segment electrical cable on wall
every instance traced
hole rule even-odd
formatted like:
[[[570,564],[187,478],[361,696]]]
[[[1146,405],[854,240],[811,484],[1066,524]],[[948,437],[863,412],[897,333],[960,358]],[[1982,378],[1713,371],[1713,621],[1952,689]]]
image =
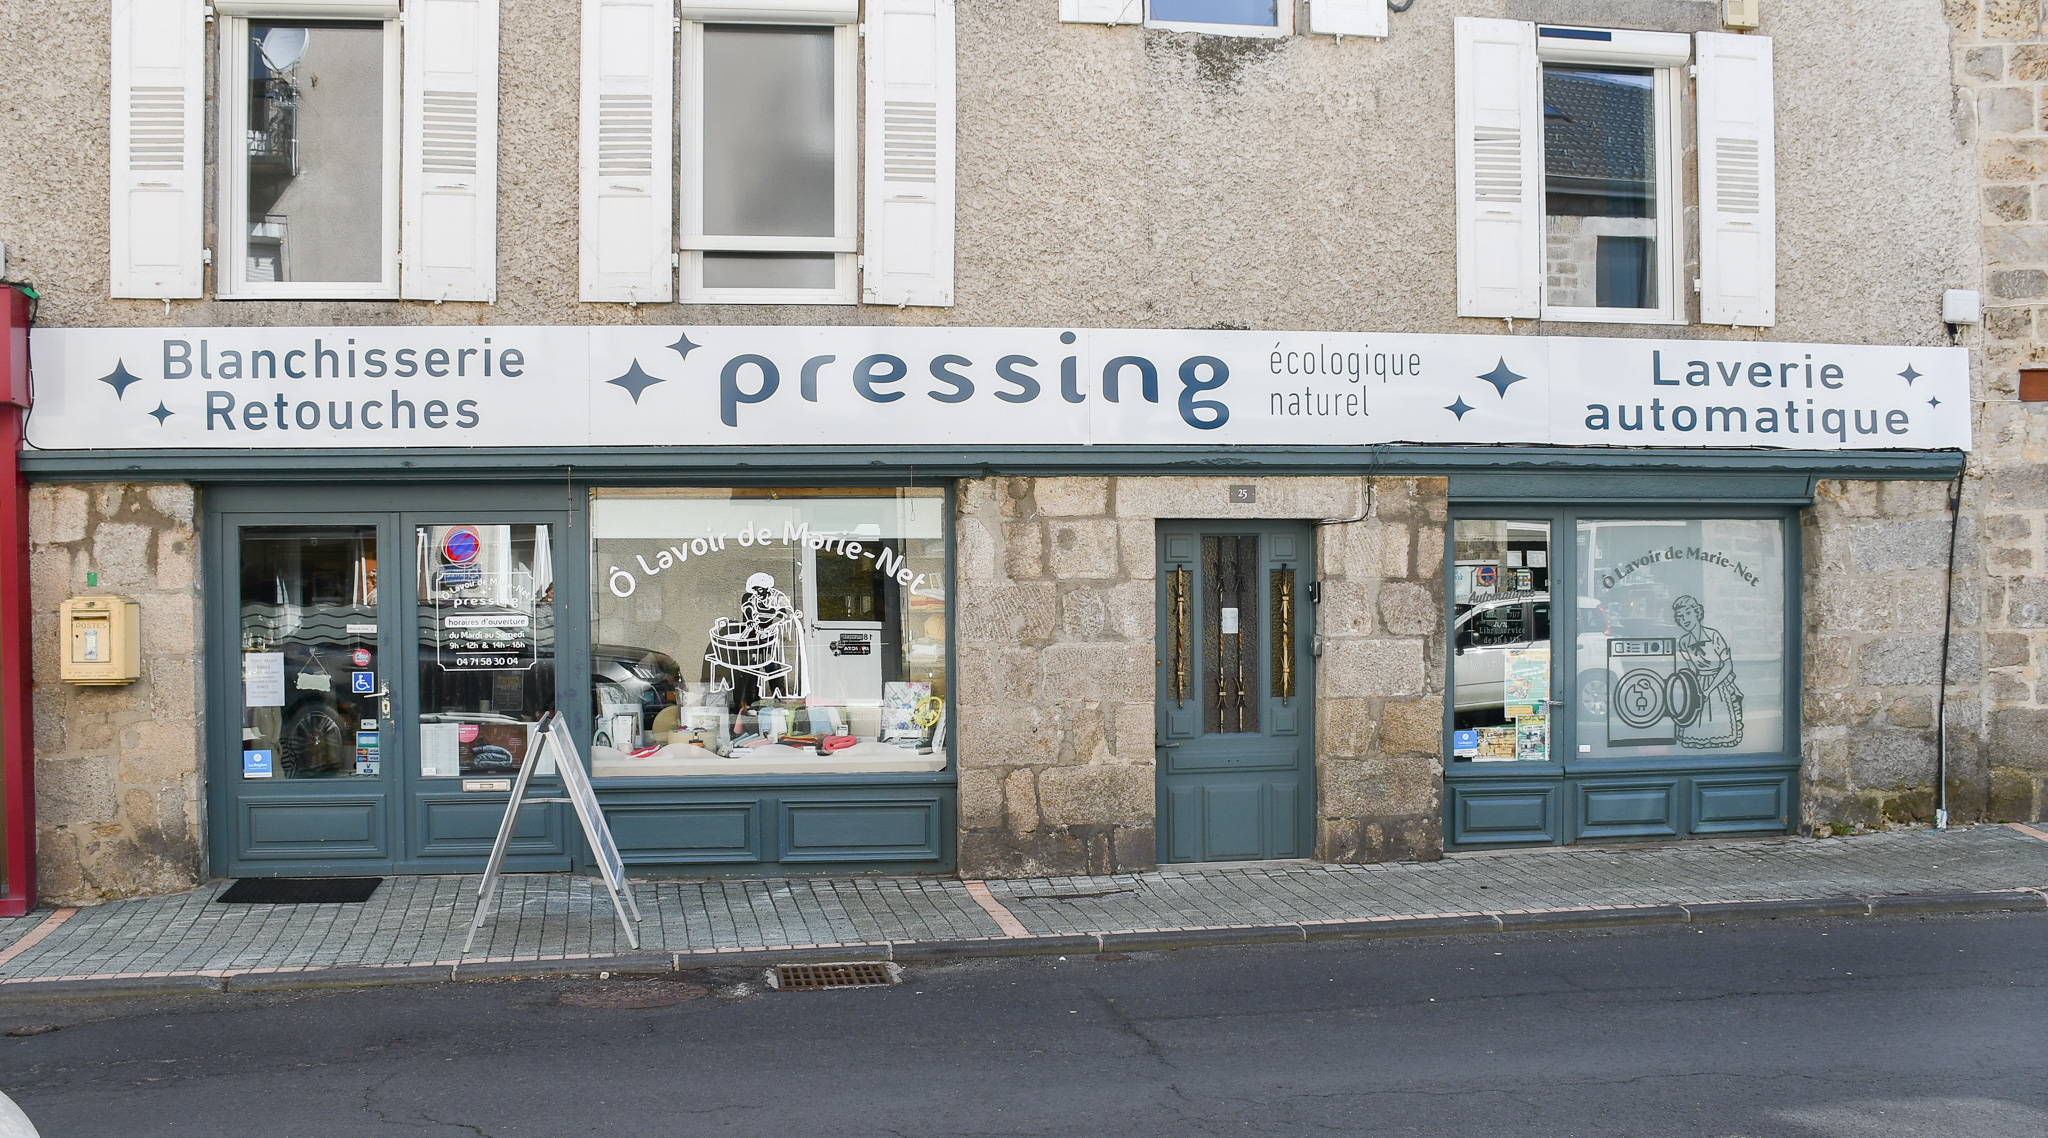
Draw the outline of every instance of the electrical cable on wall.
[[[1949,488],[1948,502],[1951,514],[1951,527],[1945,583],[1944,616],[1936,714],[1937,748],[1937,795],[1934,827],[1940,831],[1948,828],[1948,807],[1946,791],[1946,738],[1945,715],[1948,668],[1952,630],[1955,554],[1959,521],[1959,505],[1967,469],[1966,465]]]

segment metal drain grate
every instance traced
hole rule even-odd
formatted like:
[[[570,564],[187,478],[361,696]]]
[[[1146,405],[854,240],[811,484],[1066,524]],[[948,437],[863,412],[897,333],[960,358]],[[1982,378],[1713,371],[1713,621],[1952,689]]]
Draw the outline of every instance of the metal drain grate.
[[[892,962],[845,962],[835,963],[778,965],[767,971],[767,982],[770,988],[780,991],[810,991],[892,985],[900,980],[901,968]]]

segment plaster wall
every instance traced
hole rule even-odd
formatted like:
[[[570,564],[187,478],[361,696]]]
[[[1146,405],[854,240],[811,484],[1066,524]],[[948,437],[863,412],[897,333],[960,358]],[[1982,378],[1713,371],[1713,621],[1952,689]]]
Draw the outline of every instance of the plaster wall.
[[[1156,865],[1155,748],[1157,523],[1162,519],[1319,519],[1316,558],[1325,596],[1314,617],[1325,646],[1316,671],[1316,858],[1331,862],[1440,858],[1442,539],[1447,483],[1439,479],[1254,478],[1256,505],[1233,505],[1227,488],[1239,478],[1151,477],[1000,478],[962,481],[958,491],[956,603],[960,874],[971,878],[1135,871]]]
[[[0,131],[10,154],[10,176],[0,186],[0,231],[13,277],[39,285],[43,325],[881,323],[1339,329],[1506,333],[1505,323],[1456,317],[1451,22],[1463,14],[1692,32],[1716,27],[1718,5],[1704,0],[1455,0],[1392,15],[1390,37],[1244,39],[1057,22],[1055,0],[962,0],[958,7],[959,182],[956,308],[578,304],[576,176],[579,4],[502,0],[498,304],[395,302],[114,301],[107,297],[108,6],[0,0]],[[1976,280],[1978,256],[1971,152],[1948,80],[1939,0],[1873,5],[1840,0],[1763,5],[1776,56],[1780,322],[1773,330],[1570,325],[1514,331],[1852,342],[1937,342],[1939,291]],[[1688,263],[1696,259],[1694,188],[1681,227]],[[1691,148],[1691,114],[1681,113],[1681,140]]]

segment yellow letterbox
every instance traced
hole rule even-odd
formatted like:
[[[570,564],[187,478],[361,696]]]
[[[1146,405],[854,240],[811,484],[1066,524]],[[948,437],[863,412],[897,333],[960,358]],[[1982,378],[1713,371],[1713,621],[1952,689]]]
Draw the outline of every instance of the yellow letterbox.
[[[101,595],[70,598],[62,603],[60,620],[61,650],[60,679],[82,685],[117,685],[133,682],[140,677],[139,629],[139,602],[126,597]]]

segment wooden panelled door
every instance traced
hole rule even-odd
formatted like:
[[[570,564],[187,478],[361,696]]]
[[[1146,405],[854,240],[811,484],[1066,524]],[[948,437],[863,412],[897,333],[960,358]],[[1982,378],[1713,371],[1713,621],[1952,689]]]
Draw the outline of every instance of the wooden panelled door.
[[[1156,734],[1159,861],[1163,863],[1278,859],[1310,856],[1314,845],[1313,712],[1313,533],[1305,522],[1215,523],[1162,522],[1159,531]]]

